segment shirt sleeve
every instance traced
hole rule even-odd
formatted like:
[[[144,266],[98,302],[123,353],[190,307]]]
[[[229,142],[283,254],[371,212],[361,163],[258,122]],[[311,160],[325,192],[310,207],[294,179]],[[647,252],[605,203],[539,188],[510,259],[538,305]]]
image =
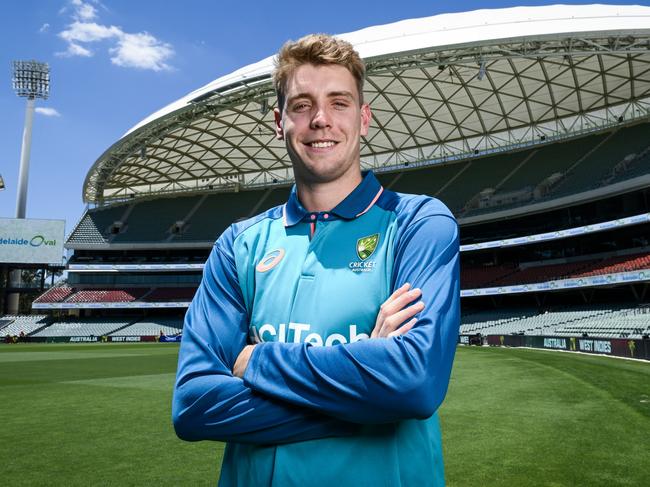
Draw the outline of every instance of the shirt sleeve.
[[[351,434],[358,426],[286,402],[279,398],[273,399],[252,390],[239,378],[232,376],[232,368],[239,353],[246,344],[248,320],[241,293],[236,278],[234,260],[221,249],[219,240],[206,263],[201,284],[186,314],[172,404],[172,419],[177,434],[181,439],[192,441],[207,439],[214,440],[265,444],[300,441],[310,439]]]
[[[308,344],[262,343],[255,347],[244,376],[245,383],[255,391],[349,421],[360,423],[379,423],[411,418],[426,418],[435,412],[444,398],[448,386],[460,322],[459,257],[459,236],[455,220],[449,214],[426,214],[413,217],[395,244],[392,290],[406,283],[421,288],[425,309],[419,314],[417,323],[408,333],[400,337],[373,339],[329,347],[315,347]]]

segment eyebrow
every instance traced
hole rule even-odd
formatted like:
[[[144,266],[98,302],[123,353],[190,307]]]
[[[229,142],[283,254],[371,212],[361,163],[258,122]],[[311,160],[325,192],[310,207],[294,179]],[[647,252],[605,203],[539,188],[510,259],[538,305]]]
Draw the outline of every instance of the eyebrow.
[[[351,92],[343,90],[345,91],[337,91],[329,92],[327,95],[328,98],[345,97],[354,100],[354,96]],[[287,99],[287,105],[293,102],[296,100],[305,98],[308,99],[313,99],[312,95],[308,93],[300,93]]]

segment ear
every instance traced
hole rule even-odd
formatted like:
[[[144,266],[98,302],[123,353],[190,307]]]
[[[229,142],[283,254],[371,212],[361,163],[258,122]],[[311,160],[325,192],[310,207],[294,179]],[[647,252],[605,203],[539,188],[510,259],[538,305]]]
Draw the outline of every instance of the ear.
[[[372,117],[370,106],[368,104],[364,104],[361,106],[360,129],[360,136],[367,136],[369,127]]]
[[[282,115],[279,109],[275,107],[274,112],[276,138],[279,140],[284,140],[284,133],[283,128]]]

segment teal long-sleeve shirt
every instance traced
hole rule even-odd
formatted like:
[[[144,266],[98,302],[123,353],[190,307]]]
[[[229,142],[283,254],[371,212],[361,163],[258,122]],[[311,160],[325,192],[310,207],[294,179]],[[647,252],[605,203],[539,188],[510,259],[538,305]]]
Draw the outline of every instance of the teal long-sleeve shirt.
[[[219,485],[281,486],[440,485],[444,484],[440,431],[436,412],[447,391],[459,326],[459,242],[456,222],[444,204],[430,197],[399,194],[383,189],[372,173],[367,173],[357,188],[331,212],[308,213],[301,205],[294,189],[287,203],[231,227],[218,239],[204,269],[203,280],[186,316],[172,407],[176,434],[187,440],[210,439],[228,441]],[[407,282],[421,289],[425,307],[413,329],[401,337],[369,339],[380,306],[394,290]],[[257,343],[243,379],[232,376],[232,366],[246,343]]]

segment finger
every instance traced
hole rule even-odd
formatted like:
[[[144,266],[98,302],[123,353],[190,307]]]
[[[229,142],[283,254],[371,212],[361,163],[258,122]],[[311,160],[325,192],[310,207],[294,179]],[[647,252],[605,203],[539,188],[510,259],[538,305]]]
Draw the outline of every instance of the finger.
[[[415,288],[396,297],[393,301],[386,305],[381,309],[385,316],[389,316],[394,314],[398,312],[414,301],[420,298],[422,294],[421,289]]]
[[[377,318],[375,327],[370,337],[373,338],[380,336],[385,337],[389,333],[393,331],[405,321],[422,309],[417,307],[405,312],[409,303],[421,296],[421,290],[416,289],[408,292],[399,297],[392,303],[382,308]]]
[[[378,313],[375,325],[371,333],[371,338],[376,338],[380,330],[386,317],[398,310],[403,306],[396,308],[390,306],[394,301],[394,300],[408,292],[410,288],[410,283],[406,283],[392,293],[389,297],[380,307],[379,313]],[[387,306],[390,311],[386,312]]]
[[[420,300],[419,302],[409,306],[385,319],[381,329],[379,331],[379,336],[387,336],[405,323],[405,322],[424,309],[424,303]]]
[[[410,330],[414,327],[413,326],[418,322],[417,318],[412,318],[409,322],[392,332],[387,337],[401,336],[405,334]]]
[[[400,287],[401,288],[396,289],[382,305],[382,307],[392,302],[397,298],[407,292],[410,288],[410,283],[405,283],[405,284]]]

